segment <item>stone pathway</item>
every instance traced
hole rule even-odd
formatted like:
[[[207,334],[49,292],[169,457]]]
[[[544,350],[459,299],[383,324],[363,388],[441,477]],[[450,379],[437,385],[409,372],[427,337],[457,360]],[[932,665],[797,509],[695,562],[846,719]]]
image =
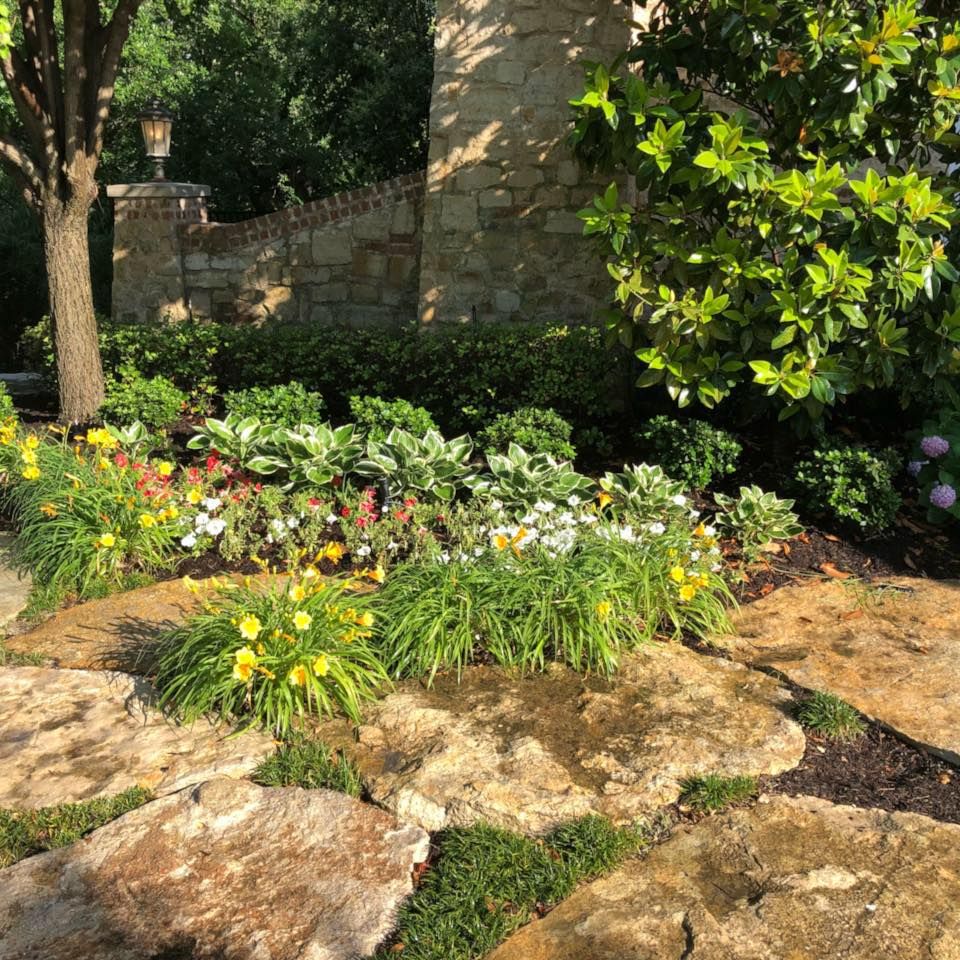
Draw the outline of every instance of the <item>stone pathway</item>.
[[[733,622],[738,635],[726,642],[733,657],[743,663],[776,669],[804,688],[830,691],[908,739],[957,764],[960,759],[960,582],[894,577],[883,590],[859,584],[816,581],[804,586],[779,589],[764,599],[743,608]]]
[[[419,827],[399,825],[390,815],[339,793],[265,788],[246,782],[217,779],[151,803],[114,821],[72,846],[32,857],[3,871],[0,904],[0,960],[141,960],[145,957],[229,957],[238,960],[350,960],[371,953],[392,928],[398,906],[412,891],[412,869],[427,858],[430,840]]]
[[[12,566],[10,554],[15,537],[9,533],[0,533],[0,631],[19,616],[26,608],[32,585],[32,579],[28,573],[18,571]]]
[[[161,796],[219,774],[238,777],[246,775],[275,748],[270,737],[254,732],[228,738],[229,729],[218,730],[205,720],[187,728],[171,723],[154,708],[155,691],[146,681],[118,673],[21,667],[0,668],[0,807],[38,807],[118,793],[138,784]]]
[[[944,824],[913,814],[891,814],[836,805],[815,798],[762,798],[755,808],[732,811],[680,829],[663,845],[611,875],[582,888],[543,919],[526,926],[488,957],[492,960],[784,960],[959,960],[960,950],[960,826]]]
[[[162,633],[183,623],[188,616],[199,608],[199,599],[185,588],[181,580],[172,580],[81,604],[64,610],[33,629],[9,638],[5,644],[10,651],[23,654],[40,654],[57,666],[72,669],[117,670],[140,674],[149,673],[153,665],[152,653],[155,642]]]
[[[618,822],[630,821],[678,798],[683,779],[701,774],[774,774],[793,768],[802,758],[806,738],[788,714],[788,696],[773,679],[725,660],[706,658],[678,645],[652,645],[626,661],[614,682],[583,678],[557,666],[548,677],[510,678],[501,670],[483,667],[467,669],[459,686],[454,678],[441,678],[431,690],[411,682],[367,709],[357,742],[347,723],[323,724],[318,735],[329,744],[340,747],[358,763],[373,799],[401,817],[430,830],[485,821],[528,834],[539,834],[587,813],[600,813]]]

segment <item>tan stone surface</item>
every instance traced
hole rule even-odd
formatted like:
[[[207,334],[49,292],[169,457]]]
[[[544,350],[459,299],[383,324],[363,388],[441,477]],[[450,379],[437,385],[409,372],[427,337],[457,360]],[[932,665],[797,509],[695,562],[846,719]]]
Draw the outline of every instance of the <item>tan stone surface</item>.
[[[960,581],[939,582],[914,578],[891,578],[886,588],[830,581],[782,589],[740,611],[733,624],[738,637],[729,641],[731,652],[738,661],[774,668],[805,688],[832,692],[911,740],[954,762],[960,760]]]
[[[737,810],[682,829],[647,856],[580,890],[543,919],[524,928],[487,957],[491,960],[842,960],[959,960],[960,948],[960,826],[939,823],[922,816],[836,806],[820,799],[775,797],[760,803],[752,810]]]
[[[728,775],[778,773],[796,766],[805,751],[802,730],[787,716],[786,693],[770,678],[727,661],[702,657],[683,647],[657,645],[629,658],[614,682],[582,677],[561,667],[544,676],[512,678],[493,668],[469,668],[458,686],[454,678],[440,678],[431,691],[410,682],[367,710],[356,741],[350,727],[339,721],[322,725],[320,737],[343,749],[358,762],[375,802],[429,830],[484,821],[531,834],[543,833],[565,821],[596,811],[622,823],[646,814],[678,798],[681,779],[720,770]]]
[[[32,630],[9,638],[6,643],[10,651],[26,654],[41,654],[57,666],[72,669],[117,670],[134,673],[149,673],[153,666],[152,653],[157,638],[164,632],[178,626],[200,606],[196,597],[187,591],[180,580],[171,580],[66,608]]]
[[[14,536],[10,534],[0,533],[0,629],[17,618],[26,607],[32,584],[32,579],[29,573],[16,570],[11,553]]]
[[[217,779],[149,804],[105,826],[77,844],[31,858],[0,872],[0,960],[138,960],[156,956],[243,960],[347,960],[369,954],[391,930],[398,906],[412,891],[411,869],[428,855],[429,837],[416,827],[398,825],[391,816],[337,792],[261,788],[250,783]]]
[[[274,749],[271,738],[254,731],[228,738],[229,728],[218,729],[203,719],[189,728],[172,723],[154,708],[155,691],[146,681],[118,673],[21,667],[0,669],[0,806],[33,808],[118,793],[137,784],[147,787],[160,796],[216,775],[244,776]]]

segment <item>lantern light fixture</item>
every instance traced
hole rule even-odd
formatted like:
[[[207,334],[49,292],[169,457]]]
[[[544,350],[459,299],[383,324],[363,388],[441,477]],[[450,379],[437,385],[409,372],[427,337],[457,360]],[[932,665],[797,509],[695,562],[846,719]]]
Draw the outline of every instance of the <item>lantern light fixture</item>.
[[[155,163],[154,181],[165,181],[164,163],[170,156],[172,130],[174,115],[156,99],[152,99],[145,106],[138,116],[143,137],[146,156]]]

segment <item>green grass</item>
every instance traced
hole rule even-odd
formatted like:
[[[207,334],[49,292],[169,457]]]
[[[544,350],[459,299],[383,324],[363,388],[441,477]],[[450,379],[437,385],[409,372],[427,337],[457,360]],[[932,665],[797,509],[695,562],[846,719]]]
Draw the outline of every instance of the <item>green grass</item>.
[[[153,797],[149,791],[135,787],[113,797],[97,798],[86,802],[64,804],[35,810],[20,810],[0,809],[0,869],[39,852],[65,846],[80,839],[99,827],[142,805]]]
[[[815,691],[798,706],[796,719],[808,730],[831,739],[847,741],[856,739],[865,733],[866,726],[857,710],[835,695],[819,691]]]
[[[531,840],[487,825],[448,830],[439,836],[440,856],[425,875],[421,886],[401,911],[395,943],[403,945],[399,954],[406,960],[474,960],[485,955],[519,927],[531,920],[539,907],[550,906],[570,895],[578,884],[612,870],[627,857],[654,842],[652,827],[617,829],[601,817],[590,816],[559,828],[542,841]],[[398,955],[395,945],[378,953],[380,960]]]
[[[682,783],[681,803],[699,813],[714,813],[722,810],[732,804],[744,802],[757,794],[757,778],[749,776],[724,777],[715,773],[704,776],[688,779]]]
[[[270,787],[298,786],[308,789],[325,788],[342,792],[354,797],[360,797],[363,790],[363,783],[358,770],[345,756],[331,751],[324,743],[301,737],[297,737],[280,746],[275,754],[267,758],[257,767],[252,776],[253,782]]]
[[[46,661],[42,655],[34,653],[26,654],[14,652],[7,649],[4,639],[0,638],[0,667],[7,666],[43,666]]]

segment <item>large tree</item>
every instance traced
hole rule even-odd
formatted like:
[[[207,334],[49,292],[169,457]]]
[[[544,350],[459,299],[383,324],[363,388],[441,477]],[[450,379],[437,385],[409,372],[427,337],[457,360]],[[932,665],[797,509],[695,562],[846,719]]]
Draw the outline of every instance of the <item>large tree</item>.
[[[121,55],[134,16],[144,0],[107,0],[18,0],[15,10],[9,0],[0,0],[0,22],[7,26],[14,21],[12,35],[0,27],[0,68],[18,118],[9,131],[0,131],[0,162],[11,172],[39,222],[43,238],[58,367],[61,419],[72,424],[93,419],[103,399],[104,384],[93,305],[88,242],[88,216],[98,191],[96,175]]]

